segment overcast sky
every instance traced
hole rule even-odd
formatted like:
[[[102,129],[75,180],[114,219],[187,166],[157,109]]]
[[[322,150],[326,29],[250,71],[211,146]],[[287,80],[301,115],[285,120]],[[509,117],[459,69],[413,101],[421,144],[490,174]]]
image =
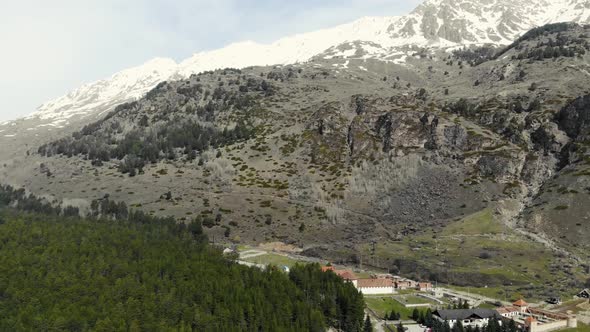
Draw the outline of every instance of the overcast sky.
[[[28,0],[10,1],[0,0],[0,121],[23,116],[33,112],[41,103],[62,95],[84,83],[108,77],[118,71],[141,64],[154,57],[169,57],[179,61],[198,51],[220,48],[230,43],[245,40],[269,42],[288,35],[316,30],[348,22],[363,16],[385,16],[406,14],[422,0],[172,0]]]

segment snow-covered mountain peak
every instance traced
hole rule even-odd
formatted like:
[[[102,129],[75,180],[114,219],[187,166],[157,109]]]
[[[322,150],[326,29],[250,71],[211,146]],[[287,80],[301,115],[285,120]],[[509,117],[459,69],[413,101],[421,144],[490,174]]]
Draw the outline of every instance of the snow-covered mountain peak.
[[[250,41],[231,44],[224,48],[208,52],[202,52],[195,54],[180,64],[178,74],[185,76],[207,70],[224,68],[228,67],[239,68],[250,66],[259,66],[297,63],[307,61],[316,55],[332,47],[347,42],[362,40],[373,41],[380,44],[388,41],[387,28],[400,18],[396,17],[364,17],[351,23],[342,25],[332,28],[283,38],[271,44],[262,44]]]
[[[328,29],[286,37],[268,45],[250,41],[235,43],[221,49],[197,53],[178,64],[174,60],[163,58],[154,59],[140,66],[124,70],[106,79],[84,85],[64,96],[41,105],[35,113],[28,117],[43,120],[54,126],[61,126],[73,117],[100,116],[118,104],[139,98],[161,81],[186,77],[204,71],[230,67],[239,68],[250,66],[280,65],[304,62],[318,56],[323,58],[350,57],[373,58],[402,64],[406,56],[400,49],[410,46],[440,48],[487,44],[506,45],[532,28],[549,23],[568,21],[580,23],[590,23],[590,0],[427,0],[407,15],[398,17],[363,17],[353,22]]]
[[[590,22],[589,0],[584,0],[430,0],[421,4],[413,11],[388,28],[392,38],[402,43],[413,39],[428,45],[433,45],[449,43],[460,44],[508,44],[528,30],[535,27],[550,23],[569,21],[580,23],[586,23]]]
[[[92,113],[97,113],[107,111],[108,107],[128,100],[141,97],[161,81],[171,76],[178,69],[175,60],[164,58],[155,58],[140,66],[127,69],[115,74],[109,78],[84,85],[62,97],[41,105],[36,112],[26,118],[38,118],[42,120],[53,120],[57,125],[74,116],[83,116]]]

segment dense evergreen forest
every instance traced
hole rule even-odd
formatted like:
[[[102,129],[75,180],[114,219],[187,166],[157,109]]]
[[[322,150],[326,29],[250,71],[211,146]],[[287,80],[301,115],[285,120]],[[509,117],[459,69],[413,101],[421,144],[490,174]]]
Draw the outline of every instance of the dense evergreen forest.
[[[100,217],[83,218],[64,215],[65,208],[49,210],[39,200],[9,187],[0,187],[0,331],[293,331],[324,331],[329,326],[338,327],[345,331],[362,331],[364,303],[362,297],[350,283],[346,283],[332,273],[323,273],[318,265],[295,266],[289,275],[271,267],[264,271],[240,265],[223,256],[219,249],[209,245],[200,223],[179,224],[170,219],[158,219],[133,211]],[[18,205],[15,196],[24,201],[39,201],[34,210],[41,206],[41,212],[24,212],[18,210],[31,204]]]

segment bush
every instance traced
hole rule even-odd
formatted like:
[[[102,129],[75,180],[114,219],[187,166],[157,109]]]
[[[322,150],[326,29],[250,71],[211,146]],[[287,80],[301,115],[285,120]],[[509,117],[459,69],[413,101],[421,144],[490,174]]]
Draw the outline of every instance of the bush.
[[[484,251],[479,254],[479,258],[484,259],[488,259],[492,258],[492,256],[489,252],[485,251]]]

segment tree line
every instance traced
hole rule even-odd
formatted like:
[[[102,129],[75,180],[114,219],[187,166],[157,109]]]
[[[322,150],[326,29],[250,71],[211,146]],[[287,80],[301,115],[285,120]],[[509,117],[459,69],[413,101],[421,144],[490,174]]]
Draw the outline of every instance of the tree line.
[[[90,218],[63,215],[63,209],[38,212],[24,212],[30,205],[20,203],[33,197],[17,190],[0,189],[0,331],[58,330],[79,331],[324,331],[330,327],[348,331],[362,331],[364,303],[362,296],[353,286],[332,273],[324,273],[317,264],[293,267],[289,275],[272,266],[264,270],[239,265],[223,255],[219,249],[209,244],[200,222],[176,223],[174,219],[158,218],[126,209],[124,204],[111,201],[106,197],[92,204],[97,214]]]

